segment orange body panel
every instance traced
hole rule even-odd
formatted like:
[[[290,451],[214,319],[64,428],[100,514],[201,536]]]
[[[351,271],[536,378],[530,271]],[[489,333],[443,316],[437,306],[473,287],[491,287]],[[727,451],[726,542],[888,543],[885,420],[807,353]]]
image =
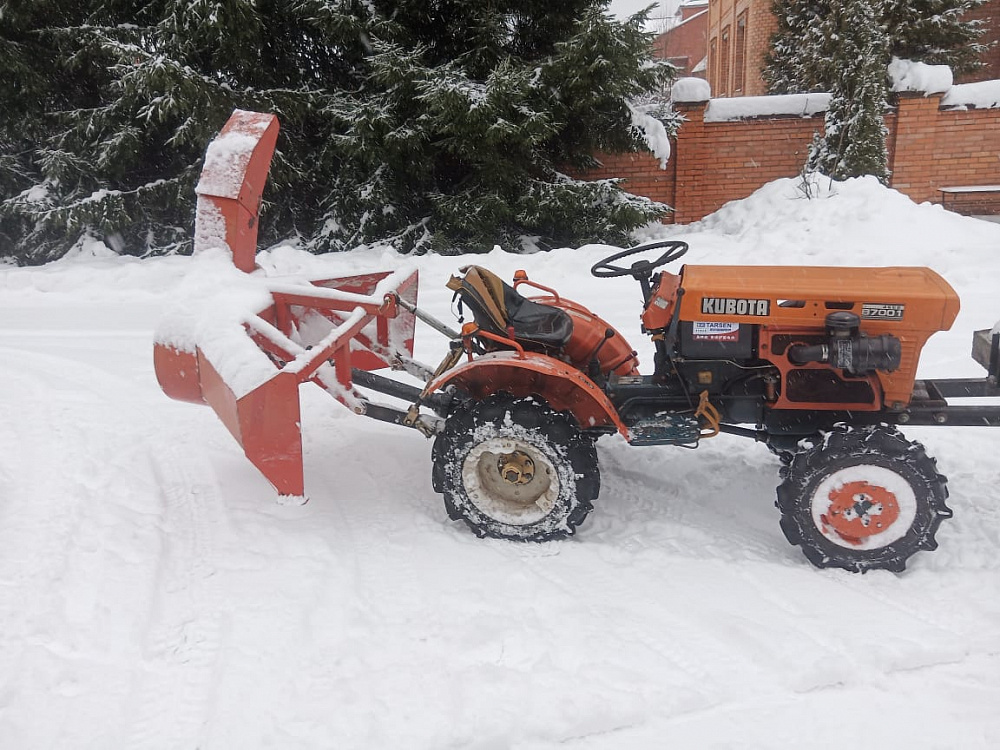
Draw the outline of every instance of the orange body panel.
[[[617,411],[606,395],[587,377],[577,369],[557,359],[538,353],[495,352],[483,355],[450,370],[432,382],[432,390],[438,390],[454,383],[477,399],[482,399],[494,393],[505,392],[517,397],[540,395],[557,411],[568,410],[584,428],[612,425],[625,437],[629,432],[618,416]]]
[[[580,304],[566,298],[552,297],[532,297],[532,301],[558,308],[567,313],[573,321],[573,332],[563,351],[575,367],[586,372],[594,352],[600,346],[597,357],[602,374],[637,375],[639,362],[628,340],[604,320]],[[614,336],[605,341],[605,334],[608,329],[614,330]]]
[[[791,365],[784,356],[770,353],[775,334],[812,335],[823,330],[825,316],[836,310],[849,310],[861,317],[861,331],[869,335],[891,334],[901,340],[902,356],[900,367],[894,372],[876,374],[884,392],[884,403],[897,408],[909,403],[921,349],[933,333],[951,328],[960,307],[958,295],[944,279],[931,269],[916,267],[861,268],[753,266],[685,266],[680,277],[680,321],[731,322],[760,325],[760,356],[787,370]],[[669,324],[675,297],[675,276],[664,274],[641,321],[649,331],[664,328]],[[791,302],[798,306],[782,306]]]

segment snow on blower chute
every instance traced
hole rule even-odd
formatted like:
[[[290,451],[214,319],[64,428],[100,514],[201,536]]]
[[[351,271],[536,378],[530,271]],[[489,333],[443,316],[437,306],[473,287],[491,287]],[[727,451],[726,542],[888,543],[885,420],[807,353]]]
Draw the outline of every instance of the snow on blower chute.
[[[682,266],[676,274],[659,269],[687,253],[683,241],[661,241],[617,252],[592,267],[597,278],[632,276],[642,292],[641,329],[656,346],[652,374],[641,374],[635,352],[624,336],[588,309],[518,272],[510,285],[480,266],[460,268],[448,284],[473,319],[457,331],[418,308],[416,271],[326,279],[274,278],[255,268],[257,213],[279,126],[273,115],[236,111],[208,150],[198,193],[196,251],[217,252],[230,269],[226,285],[192,292],[159,327],[154,366],[162,389],[173,398],[209,404],[282,498],[305,500],[298,386],[311,380],[358,414],[415,429],[433,440],[432,481],[451,519],[462,520],[479,536],[538,542],[570,536],[582,524],[600,495],[597,437],[617,433],[634,446],[689,446],[724,432],[762,442],[783,460],[777,501],[783,533],[814,565],[862,572],[871,569],[903,570],[911,554],[936,548],[935,532],[948,516],[946,480],[922,446],[899,433],[901,425],[1000,425],[1000,405],[955,405],[948,399],[999,397],[1000,336],[983,330],[974,335],[973,356],[989,373],[982,379],[915,379],[921,349],[933,333],[950,329],[960,308],[952,286],[931,269],[912,267],[869,268]],[[413,359],[414,326],[418,319],[451,340],[448,353],[435,369]],[[384,368],[405,371],[425,382],[421,388],[373,372]],[[375,401],[373,392],[405,401],[406,410]]]

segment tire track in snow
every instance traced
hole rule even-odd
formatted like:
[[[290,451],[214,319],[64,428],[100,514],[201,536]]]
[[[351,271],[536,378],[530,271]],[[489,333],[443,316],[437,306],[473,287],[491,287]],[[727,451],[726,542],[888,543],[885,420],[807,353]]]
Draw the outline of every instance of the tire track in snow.
[[[655,608],[655,620],[620,617],[615,622],[614,638],[624,643],[638,643],[688,677],[687,683],[714,691],[731,681],[735,671],[750,673],[736,653],[721,647],[719,642],[700,623],[690,624],[682,614],[675,614],[670,611],[671,596],[665,591],[663,595],[664,604]],[[607,624],[609,620],[606,608],[639,602],[648,595],[645,591],[623,592],[623,579],[634,581],[638,569],[626,562],[624,572],[621,560],[616,559],[612,564],[571,542],[555,542],[568,545],[569,556],[580,558],[579,565],[586,568],[586,577],[591,593],[583,598],[574,581],[561,578],[558,571],[564,569],[559,554],[554,552],[550,558],[526,547],[526,555],[518,546],[505,550],[505,556],[516,560],[534,576],[566,596],[579,602],[589,614],[588,622]],[[714,672],[707,665],[725,665],[724,674]],[[631,557],[623,552],[612,553],[616,558]],[[570,579],[577,578],[578,571],[570,570]],[[650,601],[643,601],[643,609],[650,609]]]
[[[212,697],[217,681],[216,669],[227,623],[214,579],[213,553],[224,522],[221,496],[211,465],[193,451],[169,446],[164,442],[155,446],[149,456],[162,500],[161,547],[156,578],[156,595],[143,636],[143,662],[132,685],[131,720],[126,747],[139,750],[197,748],[203,743],[211,715]]]
[[[59,605],[57,597],[67,594],[65,580],[72,572],[72,560],[81,543],[79,529],[84,523],[97,527],[107,522],[106,504],[119,502],[121,493],[110,492],[128,439],[117,429],[115,409],[109,402],[107,394],[92,384],[80,384],[86,375],[102,379],[107,375],[59,358],[0,347],[0,352],[14,366],[0,366],[0,386],[8,408],[0,420],[0,550],[0,584],[42,592],[45,602],[30,603],[52,608]],[[23,611],[18,614],[27,617],[34,613]],[[116,389],[122,385],[110,377]]]
[[[37,632],[50,613],[62,607],[60,582],[65,576],[73,544],[73,532],[77,524],[81,498],[67,487],[67,479],[82,469],[72,448],[86,437],[75,421],[65,419],[69,408],[51,396],[49,388],[39,382],[38,375],[21,363],[16,369],[4,367],[0,372],[0,387],[14,409],[5,413],[0,421],[0,479],[3,491],[0,495],[0,582],[6,600],[17,604],[0,610],[0,693],[9,679],[17,679],[16,666],[28,640],[38,640]],[[43,445],[50,455],[39,459],[37,451]],[[62,454],[57,462],[52,454]]]
[[[786,558],[787,545],[779,530],[779,514],[775,508],[770,518],[764,513],[773,507],[773,485],[763,488],[768,494],[758,497],[760,465],[755,463],[734,468],[732,455],[720,456],[709,448],[700,448],[702,454],[689,466],[690,476],[657,475],[640,456],[635,460],[619,454],[619,450],[651,452],[665,449],[610,446],[601,453],[603,487],[592,518],[602,525],[601,508],[608,501],[608,516],[598,534],[621,544],[623,535],[629,544],[660,550],[667,549],[682,557],[737,561],[778,561]],[[737,495],[750,483],[751,501]],[[663,456],[664,466],[671,466],[668,456]]]
[[[148,477],[137,470],[137,459],[141,462],[146,431],[135,429],[135,415],[141,410],[143,392],[131,382],[102,370],[61,357],[3,347],[0,381],[7,409],[0,420],[0,586],[0,695],[8,679],[14,686],[7,716],[0,716],[0,733],[11,747],[80,747],[108,741],[110,727],[119,727],[128,692],[129,668],[134,652],[132,616],[148,604],[149,590],[144,551],[153,534],[155,504],[150,503]],[[17,722],[17,715],[36,717],[31,723]]]
[[[405,527],[400,516],[413,509],[397,493],[385,492],[385,469],[372,462],[372,456],[355,453],[342,459],[350,469],[351,481],[346,484],[329,483],[329,487],[339,487],[330,504],[335,516],[333,532],[336,538],[337,555],[349,559],[359,599],[367,605],[372,620],[384,623],[400,614],[411,613],[423,605],[422,588],[414,571],[415,563],[421,562],[413,557],[413,537],[407,533],[400,540],[399,531]],[[323,477],[316,477],[322,483]]]

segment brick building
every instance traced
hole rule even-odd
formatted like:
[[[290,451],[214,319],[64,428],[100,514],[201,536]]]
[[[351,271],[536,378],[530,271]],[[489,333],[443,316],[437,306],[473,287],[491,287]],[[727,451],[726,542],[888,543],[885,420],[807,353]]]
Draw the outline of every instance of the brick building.
[[[714,97],[748,96],[763,95],[767,93],[761,74],[771,37],[777,29],[777,22],[771,11],[772,0],[708,0],[707,59],[707,77]],[[985,66],[974,74],[960,78],[961,82],[985,81],[1000,78],[1000,0],[987,0],[984,4],[969,14],[969,18],[981,20],[988,26],[982,41],[995,43],[983,56]]]
[[[777,22],[771,11],[771,0],[709,0],[708,23],[707,78],[715,97],[765,95],[767,91],[761,73],[772,36],[777,29]]]
[[[678,23],[654,39],[654,56],[671,62],[678,70],[678,77],[705,77],[709,0],[690,0],[681,4],[678,10]]]

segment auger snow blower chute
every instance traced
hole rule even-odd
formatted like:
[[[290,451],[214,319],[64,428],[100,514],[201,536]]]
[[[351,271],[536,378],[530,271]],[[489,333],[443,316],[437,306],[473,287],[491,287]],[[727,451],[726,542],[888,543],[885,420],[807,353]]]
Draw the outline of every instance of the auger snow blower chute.
[[[659,269],[685,255],[687,244],[672,239],[623,250],[594,265],[597,278],[631,276],[641,287],[641,331],[652,338],[655,354],[652,374],[641,374],[636,353],[622,334],[592,311],[517,272],[510,285],[480,266],[465,266],[447,284],[473,319],[457,331],[418,308],[416,271],[326,279],[276,278],[255,267],[257,213],[278,127],[274,116],[237,111],[208,150],[198,193],[196,251],[217,253],[229,268],[224,287],[193,292],[161,326],[155,347],[155,370],[168,396],[210,405],[282,498],[305,498],[298,388],[310,380],[356,413],[411,428],[432,439],[432,482],[452,520],[462,520],[479,536],[538,542],[570,536],[587,517],[600,493],[597,437],[617,433],[634,446],[693,446],[722,432],[762,442],[783,461],[776,503],[784,536],[818,567],[903,570],[911,554],[936,548],[935,532],[948,516],[946,480],[921,445],[902,436],[899,425],[1000,426],[1000,334],[976,331],[972,356],[988,370],[983,379],[916,379],[919,356],[929,336],[952,327],[960,300],[946,281],[927,267],[857,268],[682,266],[676,274]],[[449,339],[448,353],[436,368],[413,359],[414,325],[418,319]],[[413,385],[373,372],[385,368],[408,372],[424,384]],[[378,403],[372,393],[404,401],[406,409]],[[951,403],[975,397],[977,405]]]

